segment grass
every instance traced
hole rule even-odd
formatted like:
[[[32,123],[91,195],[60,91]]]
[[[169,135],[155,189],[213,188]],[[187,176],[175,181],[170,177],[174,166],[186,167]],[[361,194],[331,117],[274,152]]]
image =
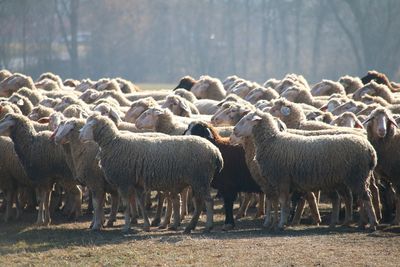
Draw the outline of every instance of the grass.
[[[134,227],[131,234],[121,234],[121,226],[124,224],[120,213],[115,227],[106,229],[100,232],[93,232],[87,229],[91,218],[88,214],[73,222],[66,222],[62,215],[56,214],[50,227],[32,227],[36,214],[32,213],[25,213],[21,222],[0,223],[0,266],[19,265],[85,265],[97,266],[101,265],[184,266],[192,265],[199,266],[257,266],[261,265],[278,266],[397,266],[400,253],[400,227],[381,227],[378,231],[371,233],[359,230],[355,227],[339,227],[331,229],[324,225],[318,227],[307,225],[289,228],[282,232],[270,232],[261,229],[262,220],[251,218],[255,211],[251,210],[250,216],[239,221],[235,230],[226,233],[221,230],[224,217],[219,204],[215,217],[215,229],[210,233],[203,233],[205,219],[203,216],[196,231],[189,235],[182,235],[183,228],[190,218],[186,219],[178,232],[153,228],[151,232],[141,232],[141,219],[139,225]]]

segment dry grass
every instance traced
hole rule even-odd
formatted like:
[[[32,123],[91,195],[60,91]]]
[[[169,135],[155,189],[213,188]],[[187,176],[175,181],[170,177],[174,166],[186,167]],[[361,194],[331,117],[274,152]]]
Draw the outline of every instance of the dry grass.
[[[122,213],[115,227],[97,233],[88,230],[90,216],[86,215],[78,221],[66,223],[62,215],[55,215],[54,224],[47,228],[31,226],[35,218],[35,213],[24,214],[23,222],[0,223],[0,266],[19,265],[122,265],[157,266],[197,265],[202,266],[256,266],[260,265],[275,266],[286,266],[290,265],[301,266],[319,265],[330,266],[397,266],[400,253],[400,228],[396,227],[381,228],[372,234],[352,228],[339,227],[331,230],[325,226],[302,226],[288,229],[283,232],[269,232],[261,229],[262,220],[247,217],[238,222],[236,230],[229,232],[221,231],[223,216],[218,205],[218,211],[215,216],[216,224],[215,228],[211,233],[203,234],[204,218],[196,231],[189,236],[182,234],[182,229],[188,223],[186,219],[179,232],[175,232],[154,228],[148,233],[141,231],[141,224],[135,226],[131,234],[125,235],[121,233]]]

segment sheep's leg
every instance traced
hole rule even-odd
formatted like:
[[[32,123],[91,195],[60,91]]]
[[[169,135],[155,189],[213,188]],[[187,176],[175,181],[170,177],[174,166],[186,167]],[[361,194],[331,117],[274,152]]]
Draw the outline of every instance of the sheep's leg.
[[[145,194],[146,192],[142,189],[144,188],[136,188],[135,192],[137,201],[142,212],[144,222],[143,229],[145,231],[150,231],[150,223],[148,217],[147,212],[145,208],[144,202],[146,194]]]
[[[93,203],[92,196],[92,192],[93,191],[89,190],[88,202],[88,206],[86,212],[86,214],[92,214],[93,210]]]
[[[304,213],[304,209],[305,207],[306,201],[303,195],[298,201],[295,209],[296,209],[295,213],[293,217],[291,225],[294,226],[299,225],[301,220],[302,214]]]
[[[108,227],[112,227],[114,222],[116,221],[116,216],[118,211],[119,201],[119,197],[118,192],[112,192],[111,195],[111,209],[110,213],[109,218],[106,225]]]
[[[46,226],[50,225],[51,221],[50,214],[50,206],[51,194],[52,190],[46,190],[44,193],[44,198],[45,196],[43,209],[44,215],[44,225]]]
[[[180,224],[181,219],[180,212],[180,195],[175,193],[171,193],[170,195],[172,200],[173,212],[173,224],[168,228],[171,230],[177,230]]]
[[[122,231],[124,233],[128,233],[130,230],[131,219],[130,202],[131,193],[129,189],[125,188],[122,191],[120,187],[118,190],[118,191],[121,198],[124,206],[125,206],[124,215],[124,219],[125,223],[123,228]]]
[[[372,196],[372,200],[376,216],[378,221],[380,221],[382,218],[382,214],[380,206],[380,196],[379,189],[376,184],[376,180],[373,174],[371,174],[370,179],[370,184],[369,188],[371,192]]]
[[[160,223],[161,219],[161,215],[163,207],[164,199],[165,198],[164,193],[163,193],[159,191],[157,193],[157,198],[158,200],[156,213],[154,218],[151,224],[151,226],[158,226]]]
[[[38,205],[38,215],[36,223],[37,226],[43,225],[44,220],[43,213],[43,208],[45,196],[43,194],[44,191],[40,188],[37,188],[36,191],[37,199],[39,204]]]
[[[235,196],[230,194],[228,194],[223,196],[224,198],[225,219],[225,221],[223,226],[223,230],[226,231],[230,230],[234,228],[235,224],[233,216],[233,205]]]
[[[272,206],[272,202],[270,198],[266,197],[266,212],[263,225],[264,228],[269,228],[271,224],[271,216]]]
[[[247,210],[250,203],[250,202],[252,195],[251,193],[245,193],[245,196],[243,202],[242,202],[238,211],[236,215],[236,218],[237,220],[246,216]]]
[[[392,222],[393,225],[399,225],[400,223],[400,194],[397,189],[396,191],[395,200],[396,200],[395,211],[395,217],[393,221]]]
[[[378,223],[372,202],[371,197],[371,193],[368,188],[366,190],[361,193],[362,204],[364,204],[360,207],[360,211],[362,208],[366,214],[367,214],[371,230],[376,230],[376,227]]]
[[[151,191],[150,191],[146,193],[145,204],[145,206],[147,210],[151,210],[152,206],[151,195]]]
[[[272,229],[276,227],[278,225],[279,221],[279,200],[275,199],[274,199],[272,203],[274,211],[273,218],[273,220],[270,228]]]
[[[188,201],[189,187],[186,187],[181,193],[181,198],[182,202],[181,207],[181,220],[184,220],[185,216],[188,215]]]
[[[331,199],[332,203],[332,209],[331,218],[329,226],[330,227],[332,228],[335,227],[339,220],[340,202],[339,196],[337,192],[336,191],[332,191],[328,193],[328,197]]]
[[[344,186],[339,187],[338,190],[339,194],[344,198],[345,206],[345,218],[343,224],[345,226],[349,226],[353,220],[353,196],[351,191],[348,187],[343,185]]]
[[[93,225],[91,225],[91,229],[94,230],[99,230],[102,228],[104,216],[104,208],[105,192],[103,191],[92,191],[92,198],[94,214],[93,215]]]
[[[313,218],[315,224],[318,226],[321,222],[322,221],[320,215],[317,202],[317,199],[314,193],[312,192],[307,192],[305,196],[309,205],[312,218]]]
[[[138,223],[137,220],[139,216],[138,213],[137,204],[135,195],[135,191],[134,193],[133,191],[130,197],[129,205],[131,214],[131,225],[136,225]],[[144,202],[147,195],[147,194],[143,196],[144,200]]]
[[[170,222],[171,217],[172,213],[172,203],[171,199],[170,194],[165,193],[165,199],[167,203],[166,210],[163,221],[159,227],[160,229],[164,229],[167,228],[167,227]]]
[[[258,218],[265,215],[265,194],[263,193],[258,193],[258,203],[257,214],[256,212],[255,218]]]
[[[287,222],[287,221],[289,214],[289,192],[281,192],[279,196],[279,203],[281,206],[281,217],[279,222],[278,227],[279,230],[283,230]]]
[[[6,209],[4,217],[4,221],[7,223],[9,220],[10,219],[13,205],[13,194],[12,190],[8,190],[4,192],[5,196],[6,204]]]
[[[213,200],[209,192],[207,192],[204,199],[206,210],[207,218],[206,220],[205,231],[209,231],[212,229],[213,225],[213,213],[214,215],[213,206]]]
[[[190,234],[191,231],[194,230],[197,224],[202,209],[202,205],[203,201],[202,202],[201,196],[196,196],[198,195],[194,193],[196,192],[193,192],[194,204],[194,209],[195,207],[194,213],[190,222],[189,221],[189,225],[185,228],[184,233],[186,234]]]

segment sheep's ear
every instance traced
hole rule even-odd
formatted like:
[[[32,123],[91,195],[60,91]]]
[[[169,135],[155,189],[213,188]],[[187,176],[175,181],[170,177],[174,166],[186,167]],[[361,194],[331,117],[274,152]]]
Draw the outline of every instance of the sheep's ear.
[[[109,113],[111,117],[112,116],[118,123],[121,122],[121,119],[117,112],[115,112],[112,108]]]
[[[375,117],[370,116],[368,117],[367,118],[362,124],[365,125],[366,124],[374,118]]]
[[[97,92],[94,92],[90,93],[89,98],[92,100],[96,100],[98,98],[99,94],[99,92],[95,91]]]
[[[289,116],[291,112],[291,109],[289,107],[283,106],[282,106],[280,110],[281,113],[285,116]]]
[[[181,101],[178,102],[180,103],[178,103],[181,108],[185,111],[189,113],[191,112],[190,108],[189,107],[185,102]]]
[[[215,140],[214,139],[214,136],[208,127],[207,129],[206,127],[207,134],[206,138],[211,139]]]
[[[251,120],[252,121],[258,121],[263,119],[259,116],[257,115],[254,115]]]
[[[37,121],[42,124],[49,123],[50,119],[49,117],[44,117],[42,118],[41,118]]]
[[[20,99],[15,103],[19,106],[23,106],[24,104],[24,100],[22,99]]]
[[[399,128],[398,124],[397,123],[393,117],[389,116],[388,119],[391,124],[397,128]]]
[[[15,77],[10,80],[9,80],[7,84],[9,85],[13,85],[17,83],[19,78],[20,77],[15,76],[17,77]]]
[[[357,128],[364,129],[364,128],[361,122],[357,120],[356,119],[354,127]]]
[[[328,105],[326,104],[322,106],[322,108],[321,106],[319,110],[324,111],[324,112],[327,111],[328,107]]]
[[[283,132],[287,130],[287,128],[286,124],[282,121],[280,119],[276,118],[277,124],[280,131]]]

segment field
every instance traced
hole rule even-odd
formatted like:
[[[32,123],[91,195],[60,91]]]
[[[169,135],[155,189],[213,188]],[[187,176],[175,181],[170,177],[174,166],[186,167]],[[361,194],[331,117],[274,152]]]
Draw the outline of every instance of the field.
[[[182,234],[183,228],[188,222],[186,218],[178,232],[153,228],[151,232],[141,232],[141,222],[128,234],[121,234],[121,227],[123,223],[121,212],[115,227],[106,229],[101,232],[93,232],[88,229],[90,218],[87,214],[77,221],[68,222],[59,214],[55,215],[51,226],[47,228],[32,226],[35,219],[36,213],[25,213],[21,222],[0,223],[0,266],[21,265],[89,265],[93,266],[106,265],[171,266],[183,265],[208,266],[257,266],[261,265],[274,266],[398,266],[400,254],[400,227],[381,226],[378,231],[371,233],[359,230],[355,226],[350,228],[340,227],[329,229],[326,225],[318,226],[304,225],[297,227],[290,227],[283,232],[271,232],[261,229],[262,219],[252,219],[255,209],[251,210],[249,216],[239,221],[235,230],[228,232],[222,232],[223,215],[220,204],[216,206],[215,227],[211,233],[203,233],[205,217],[201,217],[201,221],[197,229],[190,236]],[[322,210],[324,221],[328,220],[326,210]]]

